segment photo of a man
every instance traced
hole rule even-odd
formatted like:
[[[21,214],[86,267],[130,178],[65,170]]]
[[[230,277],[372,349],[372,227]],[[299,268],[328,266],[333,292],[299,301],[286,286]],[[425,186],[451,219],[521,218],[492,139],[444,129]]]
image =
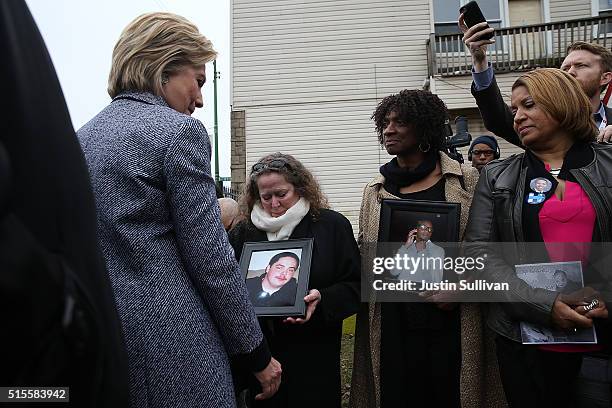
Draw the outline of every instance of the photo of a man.
[[[297,288],[297,280],[294,276],[298,270],[300,263],[300,258],[293,252],[286,251],[278,253],[270,259],[264,273],[258,276],[252,278],[246,279],[246,285],[252,304],[257,307],[284,306],[294,306]]]
[[[433,243],[431,239],[434,230],[432,222],[428,220],[421,220],[417,222],[416,227],[409,232],[405,242],[399,249],[397,253],[402,258],[406,255],[411,258],[421,257],[422,261],[417,269],[412,270],[404,269],[398,270],[396,269],[390,270],[391,275],[400,280],[406,280],[419,282],[423,281],[430,282],[441,282],[443,278],[443,265],[445,252],[443,248]]]
[[[567,273],[560,269],[556,269],[553,275],[553,279],[555,284],[555,291],[565,294],[570,294],[583,288],[580,283],[568,279]]]
[[[549,192],[552,187],[552,183],[548,180],[545,178],[540,177],[533,179],[530,183],[530,188],[534,191],[539,194],[543,194]]]

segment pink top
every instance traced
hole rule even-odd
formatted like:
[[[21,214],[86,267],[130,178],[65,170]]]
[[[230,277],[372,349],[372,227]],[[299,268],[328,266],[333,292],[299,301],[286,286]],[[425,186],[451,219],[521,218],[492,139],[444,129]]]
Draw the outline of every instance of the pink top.
[[[584,271],[590,254],[590,246],[596,219],[596,212],[588,197],[579,184],[569,181],[565,181],[565,194],[563,202],[554,194],[546,200],[539,213],[539,225],[551,262],[581,261]],[[581,352],[601,350],[601,345],[540,345],[539,349],[558,352]]]

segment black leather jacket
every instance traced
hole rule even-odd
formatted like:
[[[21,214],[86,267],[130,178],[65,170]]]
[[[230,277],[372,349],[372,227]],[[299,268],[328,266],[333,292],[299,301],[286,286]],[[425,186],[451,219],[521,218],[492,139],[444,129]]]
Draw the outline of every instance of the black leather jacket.
[[[489,281],[508,282],[511,290],[503,293],[501,302],[490,304],[487,320],[490,328],[499,334],[519,342],[521,341],[519,320],[527,320],[539,324],[550,325],[552,308],[557,292],[531,287],[516,276],[514,265],[532,262],[526,257],[527,249],[523,233],[522,210],[527,169],[523,152],[501,161],[494,161],[484,167],[475,191],[464,241],[468,242],[466,250],[468,256],[481,256],[483,251],[488,251],[487,268],[482,276]],[[590,199],[596,211],[596,233],[602,242],[612,243],[612,145],[592,144],[594,151],[594,160],[584,167],[570,170]],[[503,242],[516,244],[504,244],[503,249],[493,252],[486,245],[491,242]],[[607,284],[605,291],[609,288],[610,278],[608,274],[600,284]],[[609,270],[612,260],[608,259],[596,259],[597,263],[607,262]],[[607,303],[609,309],[612,315],[612,305]]]

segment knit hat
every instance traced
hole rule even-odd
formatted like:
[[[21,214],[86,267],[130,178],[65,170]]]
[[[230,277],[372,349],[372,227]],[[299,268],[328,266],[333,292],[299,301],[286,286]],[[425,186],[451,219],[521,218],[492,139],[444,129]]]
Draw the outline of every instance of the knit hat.
[[[495,138],[491,136],[485,135],[476,138],[472,143],[469,150],[472,151],[475,145],[478,144],[484,144],[488,145],[491,149],[497,152],[498,148],[498,144]]]

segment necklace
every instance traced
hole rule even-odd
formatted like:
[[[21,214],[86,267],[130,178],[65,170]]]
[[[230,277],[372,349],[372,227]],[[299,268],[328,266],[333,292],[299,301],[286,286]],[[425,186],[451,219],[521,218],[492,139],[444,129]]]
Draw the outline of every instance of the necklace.
[[[561,170],[561,168],[550,168],[549,173],[555,177],[558,177]]]

